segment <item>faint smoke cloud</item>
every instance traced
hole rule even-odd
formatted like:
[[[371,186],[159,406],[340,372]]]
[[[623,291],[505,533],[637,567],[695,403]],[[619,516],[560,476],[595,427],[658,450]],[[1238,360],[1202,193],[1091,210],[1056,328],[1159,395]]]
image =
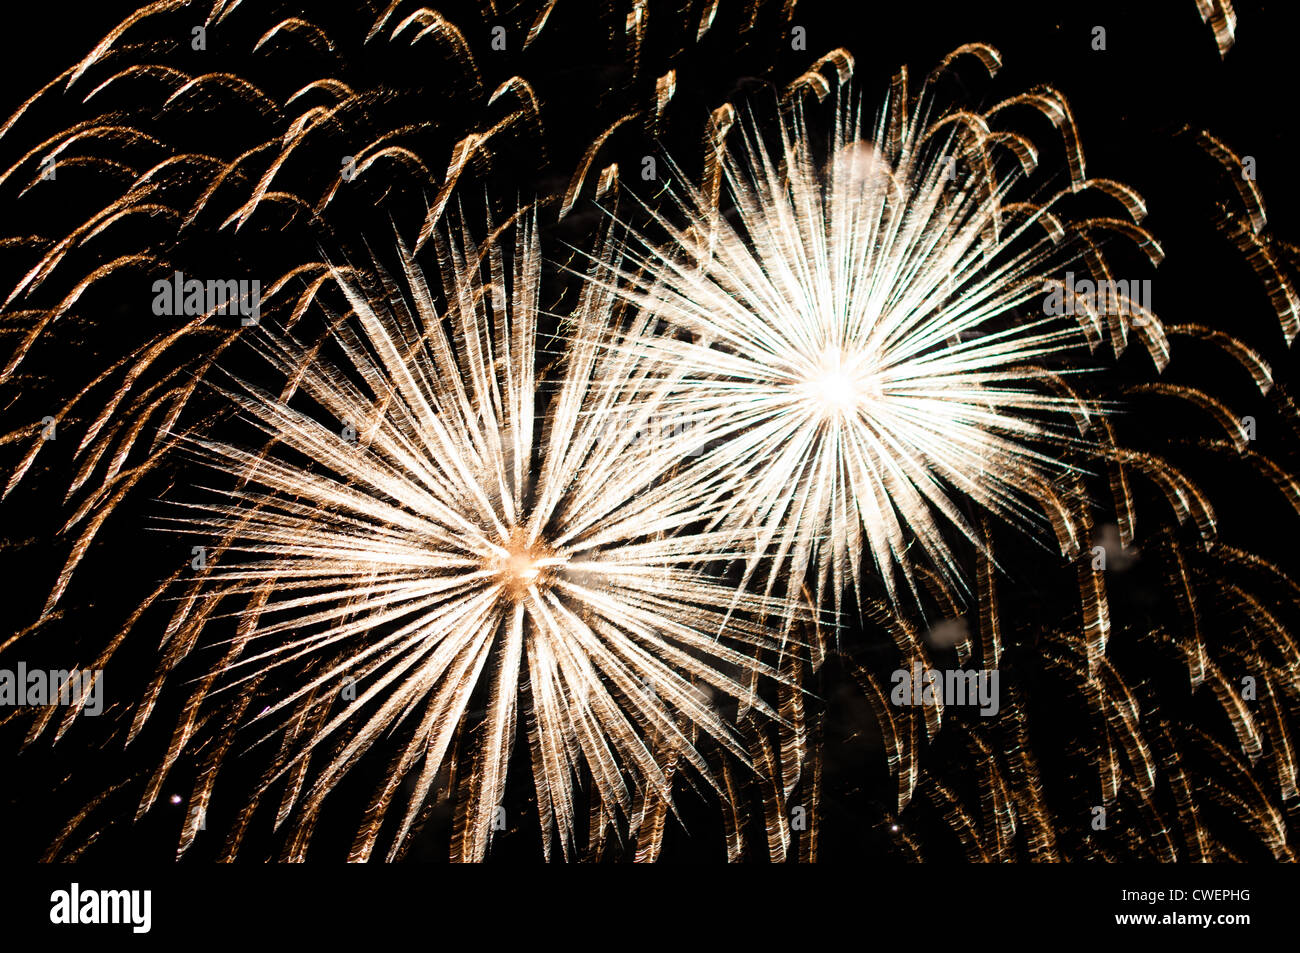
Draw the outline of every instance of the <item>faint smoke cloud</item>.
[[[940,621],[930,628],[925,637],[928,644],[934,649],[950,649],[969,638],[969,629],[964,616]]]
[[[1107,569],[1114,571],[1124,571],[1132,567],[1137,561],[1139,557],[1139,551],[1134,547],[1124,547],[1121,543],[1117,525],[1108,523],[1100,526],[1094,539],[1094,545],[1102,548],[1105,553],[1105,565]]]

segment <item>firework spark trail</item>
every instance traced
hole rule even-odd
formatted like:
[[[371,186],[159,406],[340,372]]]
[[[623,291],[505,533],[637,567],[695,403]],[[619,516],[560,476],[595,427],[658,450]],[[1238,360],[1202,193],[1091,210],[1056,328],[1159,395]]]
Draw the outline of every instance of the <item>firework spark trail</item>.
[[[1084,180],[1038,206],[1008,200],[1035,162],[1032,147],[1018,137],[1013,157],[992,152],[1010,134],[992,134],[985,118],[938,110],[942,119],[926,122],[934,103],[890,101],[868,145],[844,68],[828,161],[818,163],[800,100],[783,124],[775,156],[754,127],[722,157],[722,170],[737,210],[734,225],[692,187],[670,191],[671,213],[650,213],[670,240],[658,248],[635,235],[627,264],[607,277],[618,293],[662,322],[667,332],[648,344],[632,342],[674,382],[677,412],[714,446],[679,480],[707,485],[724,501],[718,527],[760,533],[748,569],[770,554],[766,590],[797,587],[813,565],[818,587],[837,603],[848,582],[861,588],[863,543],[891,597],[897,597],[895,563],[913,591],[914,544],[953,582],[961,577],[939,516],[978,546],[980,537],[957,501],[962,496],[1006,518],[1027,521],[1064,465],[1053,444],[1065,440],[1054,418],[1081,413],[1076,401],[1041,391],[1046,365],[1073,360],[1077,371],[1101,332],[1097,314],[1054,317],[1024,315],[1065,267],[1081,262],[1091,245],[1078,237],[1109,223],[1100,217],[1071,223],[1053,207],[1058,197],[1096,187],[1114,196],[1113,183]],[[1152,239],[1131,223],[1120,224],[1159,258]]]
[[[1196,0],[1197,8],[1203,22],[1211,28],[1221,58],[1225,58],[1235,42],[1235,33],[1237,22],[1236,13],[1230,0]]]
[[[276,442],[265,456],[208,439],[195,441],[201,456],[236,473],[242,485],[227,501],[193,507],[177,528],[229,540],[209,584],[231,599],[272,590],[235,660],[223,663],[214,694],[310,658],[335,657],[260,717],[296,719],[359,672],[355,699],[267,775],[277,780],[346,725],[351,736],[303,795],[308,818],[355,759],[392,727],[412,719],[409,745],[385,785],[385,797],[358,837],[353,856],[369,857],[391,792],[406,773],[421,768],[389,857],[400,851],[480,685],[489,689],[460,858],[483,859],[503,795],[517,719],[526,712],[539,809],[549,837],[553,822],[566,856],[574,840],[573,773],[585,764],[607,813],[629,813],[642,792],[672,802],[665,758],[680,758],[716,787],[715,774],[692,740],[698,730],[748,766],[747,748],[707,700],[715,690],[762,714],[778,717],[749,687],[751,673],[781,681],[780,672],[756,659],[777,643],[754,623],[725,615],[735,591],[688,566],[734,555],[723,534],[674,534],[707,516],[663,487],[662,476],[677,463],[673,446],[640,438],[619,409],[630,393],[643,414],[656,403],[629,364],[597,365],[613,299],[595,284],[586,290],[541,434],[535,372],[539,251],[531,217],[521,218],[508,282],[499,249],[474,245],[464,231],[442,243],[448,313],[438,314],[420,269],[404,256],[410,303],[379,310],[356,284],[341,278],[360,330],[336,332],[350,366],[300,362],[301,345],[266,332],[271,364],[322,410],[327,423],[248,383],[225,393]],[[355,444],[340,438],[339,426],[355,426]],[[304,468],[293,454],[316,461]]]

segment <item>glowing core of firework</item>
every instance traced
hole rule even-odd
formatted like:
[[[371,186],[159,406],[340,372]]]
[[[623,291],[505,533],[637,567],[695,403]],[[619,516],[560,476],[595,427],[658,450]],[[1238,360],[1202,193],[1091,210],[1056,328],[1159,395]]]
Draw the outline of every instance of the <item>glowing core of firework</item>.
[[[823,417],[834,418],[853,413],[859,409],[866,398],[879,398],[881,394],[879,383],[873,376],[863,375],[854,369],[855,362],[848,360],[837,351],[827,355],[816,370],[801,384],[801,390],[810,399]]]
[[[521,533],[515,533],[488,570],[498,575],[505,590],[516,599],[521,599],[532,589],[545,587],[551,575],[549,571],[561,566],[567,561],[564,557],[555,555],[553,551],[542,542],[527,540]]]

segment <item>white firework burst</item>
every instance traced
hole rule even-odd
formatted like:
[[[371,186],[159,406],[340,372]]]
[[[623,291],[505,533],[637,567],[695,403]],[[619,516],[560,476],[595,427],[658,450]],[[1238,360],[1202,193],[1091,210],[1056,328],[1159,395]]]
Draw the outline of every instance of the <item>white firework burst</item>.
[[[536,371],[540,253],[532,217],[520,214],[512,257],[494,241],[478,247],[464,231],[438,239],[447,308],[440,314],[422,272],[402,249],[407,295],[381,269],[378,297],[342,271],[335,275],[357,320],[336,322],[333,342],[347,360],[331,364],[297,341],[266,333],[269,361],[289,384],[279,397],[242,380],[228,395],[273,441],[265,453],[200,440],[198,453],[238,476],[242,486],[222,502],[188,507],[177,528],[221,538],[221,559],[204,589],[245,600],[239,636],[209,682],[215,695],[290,666],[309,674],[259,717],[283,730],[285,743],[264,784],[301,770],[325,740],[346,737],[319,767],[296,812],[308,827],[334,784],[380,736],[400,726],[409,734],[352,847],[355,859],[370,857],[388,804],[405,779],[410,795],[388,856],[396,857],[465,728],[477,731],[467,806],[453,852],[464,860],[484,857],[503,798],[518,716],[525,718],[538,805],[547,845],[556,830],[566,856],[573,841],[575,778],[589,770],[596,812],[610,822],[655,798],[669,799],[673,771],[689,765],[715,784],[700,738],[747,763],[746,749],[714,695],[736,698],[742,709],[775,715],[753,690],[760,677],[782,678],[758,656],[779,646],[750,616],[732,611],[736,590],[694,569],[697,563],[736,556],[725,535],[681,532],[709,515],[663,487],[676,448],[639,435],[658,401],[627,358],[610,358],[604,343],[614,301],[594,283],[583,290],[552,394]],[[190,599],[182,612],[202,619],[201,599]],[[355,700],[336,705],[339,687],[351,684]]]
[[[675,167],[667,209],[648,212],[667,240],[658,244],[632,229],[628,265],[606,271],[607,286],[658,320],[663,333],[627,344],[673,383],[675,411],[706,450],[679,480],[721,504],[714,526],[755,533],[748,572],[768,557],[767,592],[784,580],[790,592],[814,574],[819,593],[832,589],[837,611],[849,582],[861,587],[863,555],[873,560],[892,599],[900,596],[896,573],[913,587],[914,546],[939,570],[960,584],[952,530],[981,545],[974,513],[964,501],[1015,521],[1040,520],[1052,478],[1061,474],[1065,415],[1080,413],[1079,402],[1046,386],[1062,352],[1072,351],[1072,372],[1086,366],[1089,347],[1101,342],[1106,316],[1082,307],[1077,315],[1050,317],[1033,304],[1067,264],[1100,260],[1089,231],[1115,231],[1148,245],[1146,234],[1121,219],[1066,220],[1055,207],[1063,197],[1092,189],[1122,202],[1135,220],[1143,213],[1139,197],[1116,183],[1081,176],[1057,195],[1036,204],[1009,198],[1034,169],[1037,154],[1024,137],[991,131],[992,116],[1007,105],[1032,106],[1065,127],[1068,111],[1046,91],[1018,98],[983,115],[908,105],[905,92],[888,103],[869,142],[850,85],[840,88],[830,135],[811,129],[799,100],[787,111],[773,149],[751,121],[735,147],[719,154],[715,188],[694,189]],[[735,213],[720,207],[718,182],[725,182]],[[1112,328],[1121,348],[1129,327]],[[1147,314],[1147,336],[1160,333]]]

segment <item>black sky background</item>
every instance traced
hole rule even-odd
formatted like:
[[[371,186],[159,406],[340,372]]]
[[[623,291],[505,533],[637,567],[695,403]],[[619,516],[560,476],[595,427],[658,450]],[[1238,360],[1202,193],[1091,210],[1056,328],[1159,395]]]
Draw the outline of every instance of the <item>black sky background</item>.
[[[1144,2],[848,3],[802,1],[794,21],[808,27],[808,52],[784,51],[774,58],[769,49],[715,62],[696,57],[680,69],[674,114],[682,119],[665,137],[694,141],[700,112],[730,96],[747,68],[787,80],[822,53],[841,44],[855,53],[859,89],[882,96],[895,69],[906,62],[918,77],[963,42],[984,41],[1001,50],[1004,66],[996,85],[1003,93],[1047,82],[1065,94],[1075,112],[1091,174],[1112,177],[1136,187],[1149,202],[1148,227],[1164,242],[1168,258],[1154,278],[1155,309],[1166,322],[1201,320],[1259,342],[1268,342],[1270,315],[1264,294],[1232,269],[1233,251],[1213,233],[1209,219],[1230,192],[1214,168],[1178,130],[1207,128],[1243,155],[1256,157],[1259,182],[1274,231],[1290,240],[1300,239],[1300,193],[1296,188],[1300,126],[1296,121],[1295,37],[1300,36],[1300,3],[1239,1],[1237,43],[1223,62],[1192,0]],[[824,688],[836,730],[828,738],[823,846],[827,860],[893,856],[880,822],[891,784],[867,764],[880,759],[862,726],[870,717],[832,670]],[[5,115],[79,57],[136,3],[46,4],[10,5],[0,25],[0,113]],[[571,141],[579,151],[592,137],[593,115],[563,103],[564,90],[588,88],[625,68],[621,61],[589,58],[601,45],[574,38],[571,55],[533,61],[524,73],[540,89],[550,142]],[[687,798],[683,810],[688,827],[709,831],[692,838],[674,827],[667,840],[666,859],[718,860],[722,842],[709,828],[709,811]],[[163,857],[173,848],[178,819],[162,806],[136,828],[117,833],[117,848]],[[29,795],[0,809],[0,823],[12,831],[24,854],[39,852],[49,823],[25,824],[21,812],[32,809]],[[1259,521],[1246,518],[1239,543],[1273,553],[1285,565],[1296,566],[1290,543]],[[1297,381],[1296,357],[1274,341],[1268,353],[1278,378],[1292,391]],[[1233,493],[1232,476],[1201,470],[1218,505],[1250,507]],[[521,833],[502,839],[497,857],[535,856],[535,837],[523,822]],[[19,780],[37,758],[50,771],[50,755],[28,752],[17,760],[0,750],[0,770]],[[1193,379],[1219,367],[1179,355],[1176,372]],[[467,30],[476,22],[472,4],[446,4],[450,18]],[[447,852],[436,840],[413,852],[413,859],[440,860]],[[1124,422],[1133,433],[1166,425],[1160,419],[1138,418]],[[1107,28],[1107,50],[1091,50],[1093,26]],[[1286,450],[1264,431],[1259,449],[1285,457]],[[318,857],[337,858],[339,845],[327,842]],[[188,779],[178,770],[174,789],[188,791]],[[555,189],[554,180],[539,172],[537,186]],[[354,795],[363,807],[368,784]]]

